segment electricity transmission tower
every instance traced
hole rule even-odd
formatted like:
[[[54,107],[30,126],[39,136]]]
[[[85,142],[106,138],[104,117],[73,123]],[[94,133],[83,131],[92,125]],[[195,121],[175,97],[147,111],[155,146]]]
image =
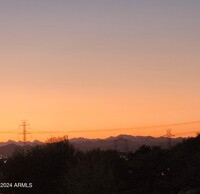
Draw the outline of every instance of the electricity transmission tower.
[[[172,144],[172,137],[175,136],[171,133],[172,129],[166,129],[166,134],[163,136],[167,137],[168,145],[169,148],[171,148]]]
[[[27,141],[27,134],[31,134],[32,133],[28,132],[28,128],[30,128],[30,125],[26,122],[28,121],[23,120],[25,121],[21,121],[23,122],[19,125],[19,130],[22,131],[18,133],[21,134],[22,134],[23,138],[23,142],[26,143]]]

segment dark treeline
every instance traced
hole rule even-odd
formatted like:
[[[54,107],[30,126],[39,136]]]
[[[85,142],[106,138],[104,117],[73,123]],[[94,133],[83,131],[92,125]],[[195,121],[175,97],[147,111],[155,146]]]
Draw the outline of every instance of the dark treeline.
[[[49,143],[41,146],[34,147],[27,151],[23,150],[17,151],[12,157],[8,159],[7,163],[1,162],[0,169],[0,183],[33,183],[33,188],[17,188],[1,189],[1,193],[38,194],[173,194],[196,193],[200,193],[200,135],[195,138],[186,139],[181,143],[169,149],[162,149],[159,147],[153,147],[143,146],[133,153],[123,153],[112,150],[105,151],[95,150],[84,153],[76,150],[66,141]]]

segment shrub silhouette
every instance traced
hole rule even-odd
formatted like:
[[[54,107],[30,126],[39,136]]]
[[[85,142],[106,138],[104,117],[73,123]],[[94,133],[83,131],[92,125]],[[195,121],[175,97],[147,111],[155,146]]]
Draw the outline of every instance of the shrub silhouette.
[[[28,189],[28,193],[61,193],[63,192],[58,190],[62,189],[62,184],[63,176],[67,174],[70,168],[73,164],[75,152],[74,148],[66,141],[63,142],[53,143],[35,147],[31,149],[26,152],[26,151],[21,150],[14,154],[13,156],[7,163],[2,170],[4,175],[4,182],[21,183],[33,183],[33,189]],[[19,189],[19,193],[27,193],[27,189]],[[16,191],[16,187],[14,190]]]

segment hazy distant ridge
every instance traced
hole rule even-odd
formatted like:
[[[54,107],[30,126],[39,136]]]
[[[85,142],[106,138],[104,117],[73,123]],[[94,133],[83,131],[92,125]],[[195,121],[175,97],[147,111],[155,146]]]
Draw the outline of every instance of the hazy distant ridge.
[[[81,150],[90,150],[94,148],[99,148],[104,150],[109,149],[116,149],[122,151],[134,151],[143,145],[154,146],[168,147],[168,138],[164,137],[154,138],[156,137],[146,136],[140,136],[122,135],[118,135],[120,136],[105,138],[107,139],[92,139],[80,138],[76,138],[70,139],[70,142],[77,148]],[[174,145],[181,142],[184,138],[173,138],[172,141],[172,145]]]
[[[161,137],[157,138],[149,136],[140,136],[122,135],[118,135],[120,136],[105,138],[107,139],[90,139],[79,137],[81,138],[73,138],[69,140],[74,146],[76,148],[83,151],[87,151],[93,149],[98,149],[98,148],[103,150],[112,149],[116,149],[120,151],[134,151],[143,145],[152,146],[156,146],[167,147],[168,145],[168,139],[165,137]],[[0,142],[0,154],[7,155],[9,156],[11,154],[18,148],[24,147],[26,144],[26,147],[34,146],[43,144],[44,143],[37,140],[36,140],[32,142],[28,142],[25,144],[21,141],[16,141],[10,140],[6,142]],[[172,141],[172,145],[174,145],[181,142],[184,138],[173,138]]]

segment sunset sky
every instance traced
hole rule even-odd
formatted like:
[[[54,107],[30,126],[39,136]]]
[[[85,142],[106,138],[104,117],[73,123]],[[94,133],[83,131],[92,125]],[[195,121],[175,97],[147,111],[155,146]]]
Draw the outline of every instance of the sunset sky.
[[[68,136],[73,137],[82,136],[92,138],[98,137],[102,138],[123,133],[135,135],[150,135],[155,136],[165,134],[165,128],[156,129],[152,128],[124,130],[114,130],[118,128],[133,128],[143,126],[159,125],[200,120],[200,0],[77,0],[1,0],[0,5],[0,132],[0,142],[9,139],[17,139],[19,121],[26,119],[31,125],[31,131],[50,131],[44,134],[34,133],[32,139],[44,139],[52,135],[51,131],[70,131]],[[196,126],[190,126],[186,125],[182,128],[177,129],[177,132],[200,129],[200,124]],[[16,133],[9,134],[5,131],[15,131]],[[82,133],[81,130],[89,130]]]

